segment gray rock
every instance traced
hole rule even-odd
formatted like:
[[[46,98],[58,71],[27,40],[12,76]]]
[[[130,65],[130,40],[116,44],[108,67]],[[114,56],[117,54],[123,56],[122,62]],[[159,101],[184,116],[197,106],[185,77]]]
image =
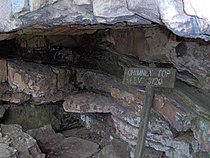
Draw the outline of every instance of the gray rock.
[[[39,129],[28,130],[27,133],[28,133],[34,137],[39,143],[42,150],[46,152],[48,157],[57,158],[67,158],[65,157],[74,158],[86,158],[91,156],[98,152],[99,148],[99,145],[90,141],[74,137],[70,137],[66,138],[61,134],[59,132],[58,134],[54,132],[50,125],[39,128]]]
[[[155,150],[152,148],[148,148],[147,146],[144,150],[144,158],[163,158],[164,156],[164,152],[162,152]]]
[[[100,158],[129,158],[130,156],[130,150],[127,143],[124,142],[116,139],[113,139],[111,142],[111,143],[104,147],[103,148],[99,153],[98,156]]]
[[[13,158],[17,157],[20,158],[27,158],[25,157],[32,158],[44,158],[45,156],[45,154],[41,153],[41,151],[38,146],[36,140],[26,133],[23,132],[21,126],[17,125],[5,125],[1,124],[0,133],[1,131],[2,137],[0,137],[1,141],[1,145],[0,150],[4,150],[4,152],[0,152],[0,154],[6,154],[1,156],[3,157],[8,158],[10,157]],[[3,142],[3,146],[2,144]]]
[[[3,158],[18,158],[18,153],[16,149],[12,147],[11,147],[7,144],[1,142],[0,144],[0,157]],[[1,141],[1,137],[0,140]]]
[[[64,109],[67,111],[71,111],[81,113],[93,113],[97,112],[104,113],[112,113],[111,116],[114,122],[114,126],[116,130],[116,135],[127,142],[132,145],[136,145],[136,142],[138,133],[139,115],[133,112],[131,109],[123,107],[119,104],[114,101],[109,101],[111,98],[106,97],[91,93],[84,93],[80,94],[77,94],[69,98],[64,104]],[[157,114],[152,112],[149,123],[147,137],[147,141],[146,145],[153,148],[157,150],[166,152],[166,155],[170,157],[175,154],[178,156],[187,156],[192,157],[190,148],[195,141],[192,135],[189,142],[181,139],[179,140],[174,139],[175,135],[171,129],[169,123],[164,120]],[[86,115],[82,115],[82,119],[86,124],[87,127],[91,129],[101,133],[105,133],[107,125],[97,120],[90,116]],[[101,155],[106,156],[109,150],[111,157],[116,157],[115,151],[110,151],[111,146],[107,146],[102,150]],[[180,150],[180,147],[182,147],[186,150]]]
[[[135,14],[133,13],[127,9],[126,4],[126,0],[104,0],[96,1],[98,0],[93,0],[93,12],[95,16],[108,18],[112,17],[113,19],[113,17],[124,16],[130,16]]]
[[[9,105],[2,104],[1,106],[0,104],[0,117],[1,119],[4,115],[6,111],[9,107]]]
[[[184,41],[178,45],[177,46],[175,51],[171,51],[169,55],[169,59],[179,71],[183,72],[184,71],[189,73],[193,75],[195,81],[193,83],[179,77],[182,80],[188,83],[205,90],[208,91],[210,90],[210,78],[208,74],[209,74],[210,64],[210,57],[208,53],[210,50],[210,46],[209,44],[203,45],[205,44],[199,44],[199,42],[193,41],[186,41],[188,40]]]
[[[91,141],[98,144],[102,146],[103,144],[100,143],[102,142],[104,138],[99,134],[95,132],[89,131],[91,130],[84,127],[79,127],[81,128],[75,128],[68,130],[66,130],[62,131],[62,134],[66,137],[75,137]]]
[[[209,143],[207,140],[209,128],[209,107],[207,106],[210,102],[208,97],[199,91],[183,83],[177,82],[175,89],[170,91],[167,91],[161,95],[156,94],[154,108],[159,114],[151,111],[151,115],[148,127],[146,146],[154,148],[155,150],[165,152],[166,156],[173,157],[174,154],[177,157],[192,157],[199,151],[209,151]],[[75,94],[75,97],[70,97],[64,104],[67,111],[76,110],[75,112],[86,113],[99,111],[104,113],[108,112],[112,113],[111,117],[112,117],[116,131],[116,135],[130,144],[135,146],[138,132],[138,124],[141,119],[138,112],[142,108],[138,106],[143,102],[142,90],[135,88],[123,86],[116,78],[103,74],[99,74],[95,72],[85,71],[78,71],[77,76],[78,83],[80,84],[81,88],[92,90],[99,90],[107,93],[111,95],[114,101],[109,102],[107,98],[105,102],[100,102],[99,100],[105,97],[88,93],[87,98],[82,94]],[[86,115],[83,115],[82,119],[88,128],[95,129],[96,126],[101,127],[93,118]],[[195,125],[194,120],[202,117],[206,118],[206,124],[203,119]],[[184,138],[179,136],[183,132],[187,132],[187,136]],[[191,131],[188,134],[189,129],[193,130],[194,136]],[[104,128],[99,128],[99,130],[104,130]],[[199,129],[195,128],[199,125]],[[200,150],[197,146],[200,145]],[[159,116],[160,113],[163,117]]]
[[[99,1],[95,0],[91,1],[87,0],[74,0],[70,1],[66,0],[62,1],[56,0],[51,1],[47,0],[17,0],[2,0],[0,7],[3,8],[0,12],[0,21],[1,19],[0,31],[3,32],[11,31],[17,29],[21,29],[27,26],[34,25],[34,27],[44,28],[49,25],[53,26],[75,24],[97,24],[101,23],[110,24],[114,24],[118,22],[125,22],[129,24],[151,24],[152,21],[166,26],[175,33],[181,36],[196,38],[202,38],[206,40],[210,39],[209,35],[210,31],[209,26],[209,19],[208,10],[209,2],[206,0],[199,1],[199,5],[192,0],[167,0],[163,1],[157,0],[154,1],[150,0],[149,1],[139,0],[134,1],[130,0],[105,0]],[[6,34],[3,38],[9,38]]]

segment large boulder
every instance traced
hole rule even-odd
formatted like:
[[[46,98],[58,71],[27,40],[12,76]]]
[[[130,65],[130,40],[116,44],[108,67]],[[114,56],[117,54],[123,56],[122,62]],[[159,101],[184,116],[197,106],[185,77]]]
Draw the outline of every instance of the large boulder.
[[[71,1],[65,0],[61,1],[57,0],[50,1],[46,0],[41,1],[39,0],[2,0],[0,7],[2,8],[0,12],[0,18],[1,22],[0,27],[0,32],[5,32],[12,31],[16,29],[21,29],[27,26],[33,26],[28,30],[35,31],[44,31],[48,30],[48,26],[53,26],[75,24],[101,24],[99,23],[108,24],[115,24],[119,22],[125,22],[129,24],[150,24],[153,22],[164,25],[178,35],[193,38],[202,38],[206,40],[210,40],[210,33],[209,24],[210,18],[208,13],[209,1],[207,0],[202,0],[198,2],[191,0],[148,0],[150,1],[140,0],[133,1],[131,0],[104,0],[100,1],[94,0],[75,0]],[[9,38],[13,37],[7,34],[3,34],[1,39]]]

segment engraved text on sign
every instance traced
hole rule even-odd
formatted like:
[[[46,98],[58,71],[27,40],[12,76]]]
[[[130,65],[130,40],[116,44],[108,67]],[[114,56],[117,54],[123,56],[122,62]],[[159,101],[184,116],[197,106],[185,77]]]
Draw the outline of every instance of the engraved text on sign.
[[[176,73],[176,70],[172,68],[126,68],[124,72],[124,76],[123,81],[124,84],[134,85],[138,85],[145,86],[149,85],[153,87],[158,87],[173,88],[174,86],[175,77]]]

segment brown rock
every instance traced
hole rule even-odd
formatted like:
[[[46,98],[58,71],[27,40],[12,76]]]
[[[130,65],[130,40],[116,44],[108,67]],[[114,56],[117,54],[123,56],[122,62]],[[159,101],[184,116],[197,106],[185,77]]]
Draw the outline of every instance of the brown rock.
[[[8,83],[4,82],[5,83],[0,83],[0,97],[2,97],[5,93],[9,91],[9,87]]]
[[[155,98],[155,104],[154,109],[160,113],[177,131],[183,131],[188,129],[184,129],[184,120],[187,114],[185,109],[178,107],[177,108],[178,104],[174,101],[168,97],[164,96],[156,95]]]
[[[53,72],[57,75],[56,79],[57,77],[57,90],[60,90],[66,92],[72,91],[73,87],[73,83],[72,85],[73,79],[73,74],[70,70],[64,69],[53,68]]]
[[[83,94],[78,94],[70,96],[63,104],[64,110],[67,112],[71,112],[88,113],[93,113],[97,112],[106,113],[110,113],[111,109],[110,108],[115,105],[112,99],[104,96],[93,93],[81,93]]]
[[[20,104],[25,102],[29,100],[30,99],[30,95],[24,94],[26,93],[18,92],[6,92],[8,93],[4,93],[1,98],[3,101],[7,101],[11,103]]]
[[[87,70],[78,70],[77,75],[77,83],[78,81],[80,87],[82,88],[93,89],[106,92],[106,93],[110,93],[113,97],[114,98],[121,104],[127,108],[129,107],[134,109],[134,111],[140,111],[142,103],[143,103],[143,93],[142,93],[135,89],[124,85],[122,85],[122,81],[117,78],[114,77],[109,75],[103,74],[100,73]]]
[[[126,54],[130,55],[137,56],[140,58],[145,58],[147,55],[147,45],[144,34],[143,30],[139,28],[132,28],[130,29],[111,29],[109,35],[110,33],[110,36],[108,40],[112,39],[113,41],[114,46],[117,52],[122,54]]]
[[[94,93],[79,93],[69,96],[69,97],[63,104],[64,110],[67,112],[86,113],[110,113],[114,116],[116,116],[129,123],[133,125],[138,127],[138,123],[140,114],[132,111],[129,107],[126,108],[115,101],[113,98],[101,95]]]
[[[7,61],[4,59],[0,59],[0,82],[4,82],[7,81]]]
[[[56,76],[50,67],[39,64],[23,62],[24,61],[9,61],[8,64],[8,80],[9,84],[13,89],[14,90],[19,92],[23,92],[29,95],[31,95],[34,100],[40,103],[47,102],[53,102],[59,100],[61,100],[62,96],[62,94],[56,90]]]

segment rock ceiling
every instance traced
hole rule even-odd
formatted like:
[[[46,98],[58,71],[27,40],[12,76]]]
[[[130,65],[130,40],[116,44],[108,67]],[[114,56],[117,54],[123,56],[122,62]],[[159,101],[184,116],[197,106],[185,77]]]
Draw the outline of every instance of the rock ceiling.
[[[197,1],[191,0],[1,0],[0,23],[1,40],[11,38],[14,36],[14,32],[17,34],[25,33],[28,31],[33,31],[48,30],[54,26],[88,25],[89,26],[98,28],[98,24],[114,24],[121,23],[126,26],[135,25],[140,26],[144,25],[159,24],[165,26],[177,35],[185,37],[196,38],[201,38],[207,41],[210,40],[210,16],[208,11],[210,4],[210,0],[201,0]],[[24,29],[30,26],[30,30]],[[12,31],[12,35],[7,33]]]

